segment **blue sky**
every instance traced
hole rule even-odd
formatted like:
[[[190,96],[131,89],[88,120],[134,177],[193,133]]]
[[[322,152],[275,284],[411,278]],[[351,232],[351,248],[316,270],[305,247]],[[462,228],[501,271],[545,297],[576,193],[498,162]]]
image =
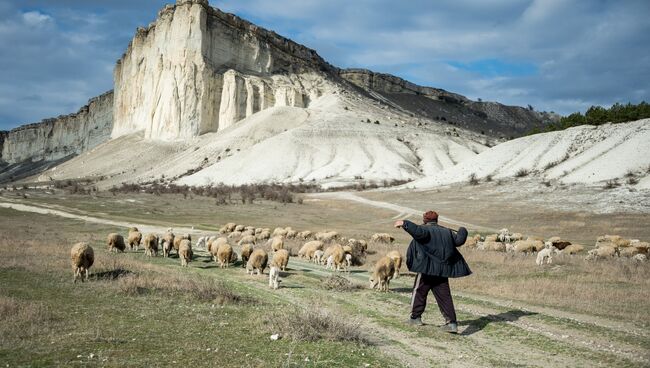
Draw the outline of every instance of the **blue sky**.
[[[650,1],[642,0],[435,0],[414,0],[397,2],[392,0],[334,0],[322,1],[300,0],[210,0],[211,5],[236,14],[314,49],[329,62],[340,67],[360,67],[397,75],[416,83],[449,90],[472,98],[525,106],[531,103],[536,109],[564,113],[586,110],[589,106],[650,100]],[[154,20],[158,10],[171,0],[0,0],[0,130],[7,130],[22,124],[77,111],[88,99],[112,88],[112,70],[115,62],[125,50],[137,26],[143,26]]]

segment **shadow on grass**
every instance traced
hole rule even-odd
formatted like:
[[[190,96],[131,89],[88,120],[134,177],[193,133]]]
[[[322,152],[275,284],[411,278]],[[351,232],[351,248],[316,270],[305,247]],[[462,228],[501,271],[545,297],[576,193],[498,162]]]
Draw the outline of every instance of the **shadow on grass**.
[[[95,273],[90,276],[96,280],[114,280],[120,277],[122,277],[133,274],[135,273],[131,271],[121,268],[115,268],[117,269]]]
[[[512,322],[516,321],[520,318],[526,316],[536,315],[537,313],[533,312],[518,310],[512,310],[506,312],[484,316],[473,320],[459,321],[459,326],[468,326],[460,335],[468,336],[473,334],[482,330],[489,324],[493,322]]]
[[[400,287],[398,288],[390,288],[390,291],[398,293],[412,293],[413,289],[414,288]]]

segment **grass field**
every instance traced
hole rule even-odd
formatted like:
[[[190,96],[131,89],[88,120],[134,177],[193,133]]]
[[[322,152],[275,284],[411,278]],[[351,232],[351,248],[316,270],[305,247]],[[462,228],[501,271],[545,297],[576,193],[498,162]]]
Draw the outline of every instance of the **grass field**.
[[[180,365],[250,367],[303,366],[387,367],[476,366],[646,366],[650,364],[650,316],[650,267],[622,260],[586,262],[580,257],[558,257],[552,266],[537,267],[532,257],[466,250],[462,251],[475,274],[451,282],[462,331],[457,337],[438,331],[434,324],[443,322],[432,299],[424,318],[429,325],[417,328],[406,325],[413,279],[408,273],[391,283],[391,293],[381,293],[366,289],[369,267],[388,248],[406,249],[407,236],[390,227],[396,212],[339,200],[305,198],[303,204],[279,204],[272,202],[218,206],[210,200],[170,195],[72,195],[59,192],[29,191],[26,198],[18,193],[1,193],[0,202],[27,204],[95,218],[94,222],[0,208],[0,304],[0,363],[10,366],[175,366]],[[160,228],[185,227],[210,233],[227,221],[266,227],[289,226],[299,230],[336,230],[349,237],[366,237],[375,232],[390,232],[398,238],[394,246],[371,245],[367,263],[342,275],[354,286],[344,290],[328,289],[325,284],[332,272],[292,257],[279,290],[270,290],[265,276],[248,276],[239,264],[222,270],[199,249],[189,268],[181,268],[178,258],[146,257],[141,252],[108,254],[104,237],[115,230],[125,234],[126,228],[101,223],[102,219]],[[90,282],[73,284],[68,251],[75,241],[89,241],[97,254]],[[275,342],[269,337],[276,332],[282,337]]]

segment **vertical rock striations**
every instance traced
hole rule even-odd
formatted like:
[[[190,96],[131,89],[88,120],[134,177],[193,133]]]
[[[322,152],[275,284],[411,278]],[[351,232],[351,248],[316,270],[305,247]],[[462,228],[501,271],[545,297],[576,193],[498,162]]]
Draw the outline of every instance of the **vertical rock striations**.
[[[55,160],[90,149],[109,139],[112,126],[113,93],[111,91],[92,99],[75,114],[66,115],[44,120],[38,123],[25,125],[14,129],[9,132],[4,132],[4,142],[0,142],[1,153],[0,160],[10,164],[18,163],[27,160],[36,161],[47,160],[45,161]]]
[[[123,56],[118,62],[114,72],[115,96],[113,138],[144,129],[145,138],[164,140],[186,139],[205,133],[224,129],[260,110],[274,106],[306,107],[311,96],[320,94],[319,90],[308,90],[302,82],[302,74],[332,69],[316,52],[234,16],[209,7],[206,0],[178,0],[175,5],[169,5],[160,11],[157,20],[146,28],[140,28]]]

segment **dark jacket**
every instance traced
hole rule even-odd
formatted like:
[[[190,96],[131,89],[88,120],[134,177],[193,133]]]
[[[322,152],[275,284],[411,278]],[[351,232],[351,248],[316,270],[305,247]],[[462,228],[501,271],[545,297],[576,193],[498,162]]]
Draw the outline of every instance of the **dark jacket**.
[[[467,237],[467,230],[462,226],[456,234],[450,229],[440,226],[436,223],[430,223],[423,225],[417,225],[410,221],[404,219],[403,229],[413,237],[406,254],[406,262],[408,269],[412,272],[435,276],[455,278],[470,275],[471,271],[460,252],[455,248],[464,244]]]

